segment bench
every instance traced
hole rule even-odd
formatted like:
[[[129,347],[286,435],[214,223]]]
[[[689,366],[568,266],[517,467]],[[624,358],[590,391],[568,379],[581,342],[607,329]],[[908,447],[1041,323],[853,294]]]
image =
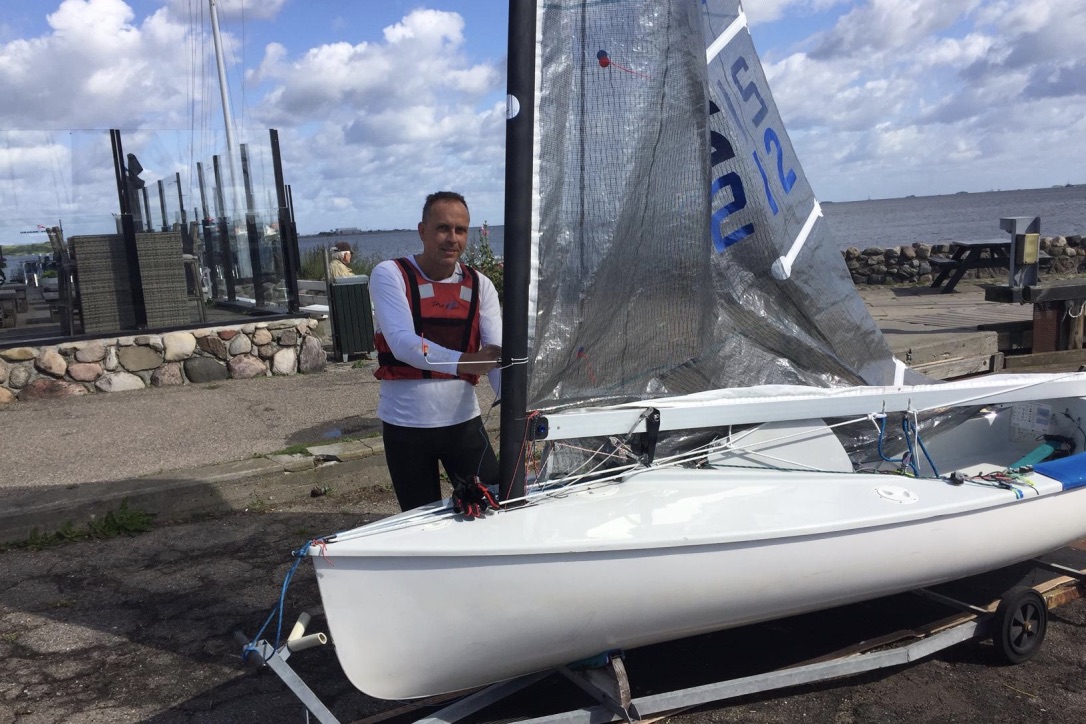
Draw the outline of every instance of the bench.
[[[315,304],[327,304],[328,302],[326,281],[320,280],[304,280],[298,279],[299,301],[301,306],[307,306]]]
[[[4,285],[3,289],[15,292],[17,307],[17,311],[24,314],[28,312],[27,285],[24,283],[10,283]]]
[[[11,289],[0,288],[0,327],[13,327],[17,325],[18,303],[17,291]]]
[[[981,269],[1002,268],[1009,270],[1011,261],[1010,255],[1011,243],[1009,239],[991,239],[987,240],[960,241],[951,243],[952,253],[950,257],[939,255],[929,257],[929,264],[939,271],[930,287],[939,288],[945,280],[947,285],[941,289],[943,293],[952,292],[956,285],[968,271]],[[1047,265],[1051,260],[1050,255],[1043,251],[1038,251],[1038,266]]]

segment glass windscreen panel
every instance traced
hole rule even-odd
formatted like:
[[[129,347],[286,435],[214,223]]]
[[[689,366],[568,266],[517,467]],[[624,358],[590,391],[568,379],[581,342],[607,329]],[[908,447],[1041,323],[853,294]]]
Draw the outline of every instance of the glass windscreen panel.
[[[288,306],[285,262],[280,238],[271,145],[266,132],[256,132],[228,154],[222,132],[122,130],[116,137],[111,131],[44,131],[0,131],[0,168],[0,271],[11,284],[31,281],[35,290],[47,279],[46,286],[66,286],[62,314],[72,316],[66,324],[59,323],[56,300],[36,299],[35,309],[20,315],[18,335],[9,327],[0,328],[0,347],[19,341],[56,339],[246,320],[253,315],[284,313]],[[144,307],[149,299],[170,313],[151,312],[142,320],[140,286]],[[117,159],[126,185],[118,184]],[[121,309],[118,314],[94,311]]]

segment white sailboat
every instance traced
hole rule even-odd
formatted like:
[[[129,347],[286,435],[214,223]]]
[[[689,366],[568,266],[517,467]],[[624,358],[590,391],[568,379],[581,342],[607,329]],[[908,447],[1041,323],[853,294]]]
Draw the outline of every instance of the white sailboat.
[[[894,362],[819,221],[820,212],[777,115],[737,0],[612,2],[559,0],[511,3],[509,147],[505,255],[505,357],[502,398],[503,508],[467,521],[443,503],[323,538],[309,549],[339,663],[354,686],[375,697],[402,699],[460,690],[562,665],[597,654],[844,604],[956,579],[1034,557],[1086,534],[1086,375],[1016,375],[933,385]]]

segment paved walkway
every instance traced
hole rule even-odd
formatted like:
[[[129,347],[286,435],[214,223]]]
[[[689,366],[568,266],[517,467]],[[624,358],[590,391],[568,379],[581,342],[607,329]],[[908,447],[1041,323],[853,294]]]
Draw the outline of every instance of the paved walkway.
[[[68,521],[78,523],[117,507],[125,497],[136,507],[168,517],[250,505],[291,496],[307,496],[313,489],[387,485],[375,412],[379,386],[372,376],[372,365],[332,364],[324,374],[228,381],[114,394],[97,394],[57,401],[17,402],[0,411],[4,431],[0,438],[0,541],[24,538],[35,528],[41,531],[56,529]],[[861,291],[896,355],[902,358],[951,345],[983,345],[994,333],[975,332],[977,323],[1030,319],[1031,307],[984,302],[981,288],[962,283],[953,295],[938,295],[938,290],[874,288]],[[485,405],[494,398],[485,382],[480,387]],[[488,423],[497,425],[497,411]]]

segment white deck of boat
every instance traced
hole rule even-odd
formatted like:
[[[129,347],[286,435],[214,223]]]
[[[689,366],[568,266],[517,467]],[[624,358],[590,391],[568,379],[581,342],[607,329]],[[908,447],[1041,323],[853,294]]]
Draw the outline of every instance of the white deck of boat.
[[[483,519],[467,521],[438,508],[429,514],[409,514],[342,535],[329,545],[327,556],[394,556],[531,555],[720,544],[820,535],[965,513],[1003,504],[1022,504],[1041,495],[1062,491],[1060,484],[1037,474],[1031,476],[1034,487],[1021,485],[1018,492],[980,483],[952,485],[941,479],[900,477],[891,475],[789,472],[761,469],[694,470],[674,468],[645,471],[619,483],[588,484],[535,497],[529,506],[490,513]]]

